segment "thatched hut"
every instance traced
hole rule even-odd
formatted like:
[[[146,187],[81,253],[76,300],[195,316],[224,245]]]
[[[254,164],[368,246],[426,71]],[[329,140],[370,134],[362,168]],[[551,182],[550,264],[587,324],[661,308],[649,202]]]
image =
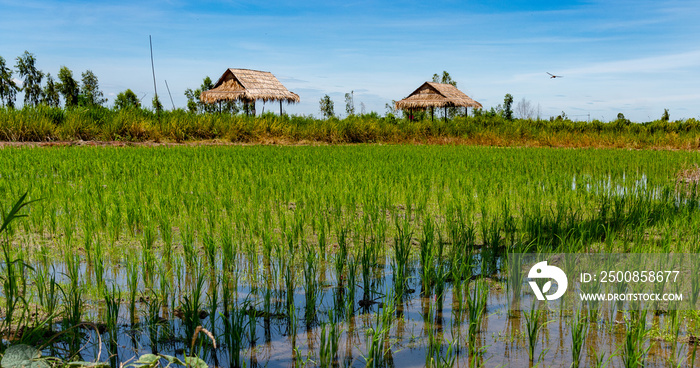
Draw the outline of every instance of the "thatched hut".
[[[430,107],[432,115],[433,108],[440,107],[445,108],[445,117],[447,117],[447,107],[464,107],[466,112],[467,107],[478,108],[482,108],[482,105],[459,90],[454,86],[450,84],[437,83],[433,82],[426,82],[407,97],[395,103],[396,109],[407,110],[424,110]]]
[[[295,103],[301,101],[298,95],[286,89],[272,73],[254,70],[229,68],[223,74],[216,83],[212,89],[202,92],[200,96],[200,100],[205,103],[215,103],[228,100],[231,101],[241,101],[246,104],[253,104],[253,115],[255,115],[255,101],[260,100],[265,102],[270,101],[280,101],[280,114],[282,114],[282,102]]]

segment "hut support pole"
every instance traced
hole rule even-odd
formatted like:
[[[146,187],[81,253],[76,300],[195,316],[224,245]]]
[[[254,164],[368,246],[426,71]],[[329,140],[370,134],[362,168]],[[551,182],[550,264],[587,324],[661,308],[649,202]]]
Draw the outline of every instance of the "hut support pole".
[[[282,106],[282,100],[279,101],[280,105],[280,115],[281,117],[283,113]]]
[[[431,122],[434,121],[434,107],[431,107]]]
[[[444,109],[444,119],[446,123],[447,121],[447,106],[445,106]]]

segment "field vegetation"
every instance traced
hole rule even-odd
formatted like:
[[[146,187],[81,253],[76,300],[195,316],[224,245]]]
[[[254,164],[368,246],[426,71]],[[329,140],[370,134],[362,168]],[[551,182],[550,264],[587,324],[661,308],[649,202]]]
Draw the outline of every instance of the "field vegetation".
[[[522,312],[512,311],[506,298],[509,255],[521,252],[589,252],[698,253],[700,212],[694,176],[699,158],[696,152],[444,146],[370,145],[283,147],[259,146],[5,148],[0,150],[0,203],[3,213],[1,279],[2,349],[23,344],[36,347],[53,362],[80,361],[153,366],[170,362],[224,366],[508,366],[512,365],[583,366],[661,366],[693,364],[698,334],[698,311],[604,309],[592,304],[578,310],[549,311],[531,308],[524,298]]]
[[[499,111],[476,111],[468,116],[456,116],[445,119],[438,117],[433,119],[427,114],[413,114],[419,118],[411,121],[405,116],[389,113],[383,116],[373,113],[342,118],[332,117],[320,119],[309,116],[279,115],[268,113],[253,117],[242,114],[218,113],[196,113],[179,110],[155,112],[150,110],[132,107],[110,109],[96,106],[90,107],[60,108],[41,105],[19,109],[0,108],[0,141],[34,142],[76,141],[169,142],[209,141],[242,143],[453,143],[462,144],[503,146],[595,147],[695,149],[700,147],[700,122],[695,119],[676,121],[657,120],[645,123],[633,123],[623,117],[610,122],[594,120],[590,122],[571,120],[565,116],[547,120],[534,118],[522,119],[508,119]]]

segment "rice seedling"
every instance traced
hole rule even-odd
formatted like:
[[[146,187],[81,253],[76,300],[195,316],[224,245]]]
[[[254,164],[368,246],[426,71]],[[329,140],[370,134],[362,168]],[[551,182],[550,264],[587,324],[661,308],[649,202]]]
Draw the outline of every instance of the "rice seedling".
[[[585,315],[581,309],[575,311],[570,326],[570,330],[572,341],[572,367],[576,368],[580,366],[581,355],[582,349],[588,333],[589,325]]]
[[[479,349],[478,339],[477,336],[480,328],[481,328],[483,319],[486,312],[486,307],[488,295],[488,285],[482,280],[477,280],[469,293],[469,283],[465,284],[467,300],[466,301],[468,310],[467,314],[468,328],[467,326],[468,346],[469,354],[473,355],[477,353]]]
[[[360,305],[367,308],[374,302],[373,297],[374,293],[373,286],[373,280],[374,282],[373,274],[376,258],[377,257],[374,244],[370,243],[371,244],[364,243],[359,252],[360,265],[360,269],[362,276],[362,298],[360,301]]]
[[[391,358],[391,350],[389,345],[388,336],[393,320],[393,315],[394,311],[393,304],[393,296],[386,296],[385,303],[381,314],[377,313],[374,326],[370,327],[365,331],[367,352],[363,357],[365,361],[365,366],[370,367],[382,367],[387,365]]]
[[[357,269],[357,264],[355,260],[350,260],[352,261],[348,261],[348,286],[347,291],[345,294],[345,301],[346,319],[350,320],[354,314],[355,310],[355,293]]]
[[[421,295],[426,296],[430,296],[432,293],[432,288],[434,284],[435,275],[434,274],[434,265],[436,261],[435,249],[433,246],[435,231],[431,221],[429,221],[424,225],[422,237],[419,242],[420,248],[421,280],[422,281],[421,288]]]
[[[621,348],[621,356],[624,367],[628,368],[645,366],[644,365],[645,360],[651,346],[644,346],[646,337],[648,335],[649,331],[646,326],[646,322],[647,310],[645,309],[636,314],[633,314],[626,322],[625,340]]]
[[[230,365],[237,368],[242,366],[243,362],[240,355],[243,348],[243,340],[245,336],[245,317],[247,316],[246,307],[246,303],[239,305],[235,305],[231,308],[226,306],[228,313],[225,312],[220,315],[223,321],[224,339],[225,343],[228,348]]]
[[[205,281],[203,273],[199,273],[197,276],[192,289],[189,295],[183,295],[181,305],[182,321],[185,331],[185,340],[187,341],[192,340],[198,326],[201,326],[201,319],[202,303],[201,299]]]
[[[308,246],[305,251],[306,255],[305,259],[304,278],[305,281],[304,286],[304,292],[306,301],[305,308],[305,317],[307,326],[309,326],[315,318],[318,299],[320,292],[320,288],[318,280],[317,268],[317,261],[316,254]]]
[[[118,332],[118,322],[120,306],[121,293],[118,286],[113,284],[110,291],[105,285],[103,293],[106,309],[106,319],[105,317],[106,330],[109,335],[107,342],[108,349],[110,356],[114,358],[112,363],[115,365],[118,357],[117,351],[118,343],[117,344]]]
[[[403,293],[407,290],[408,280],[408,265],[411,254],[411,243],[412,233],[405,227],[402,228],[397,222],[397,234],[394,238],[394,260],[392,264],[394,280],[394,293],[400,302],[403,298]]]
[[[531,363],[535,361],[535,353],[538,337],[543,328],[545,327],[548,322],[543,322],[543,312],[538,308],[534,302],[533,303],[530,310],[523,312],[525,320],[526,334],[528,346],[528,355]]]
[[[126,264],[126,278],[127,284],[128,306],[128,311],[130,323],[132,326],[135,325],[137,316],[136,305],[138,290],[138,279],[139,273],[138,264],[135,262],[130,262]]]
[[[337,321],[332,310],[329,314],[328,323],[322,324],[321,328],[319,350],[319,366],[324,367],[329,367],[336,366],[338,363],[339,344],[341,331]]]

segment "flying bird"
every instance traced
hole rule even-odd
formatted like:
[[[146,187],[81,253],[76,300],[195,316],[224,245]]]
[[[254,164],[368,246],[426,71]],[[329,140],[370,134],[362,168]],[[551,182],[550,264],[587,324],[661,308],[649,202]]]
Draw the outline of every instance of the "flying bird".
[[[562,78],[564,76],[555,75],[548,72],[546,72],[549,76],[550,74],[550,79],[558,78]]]

